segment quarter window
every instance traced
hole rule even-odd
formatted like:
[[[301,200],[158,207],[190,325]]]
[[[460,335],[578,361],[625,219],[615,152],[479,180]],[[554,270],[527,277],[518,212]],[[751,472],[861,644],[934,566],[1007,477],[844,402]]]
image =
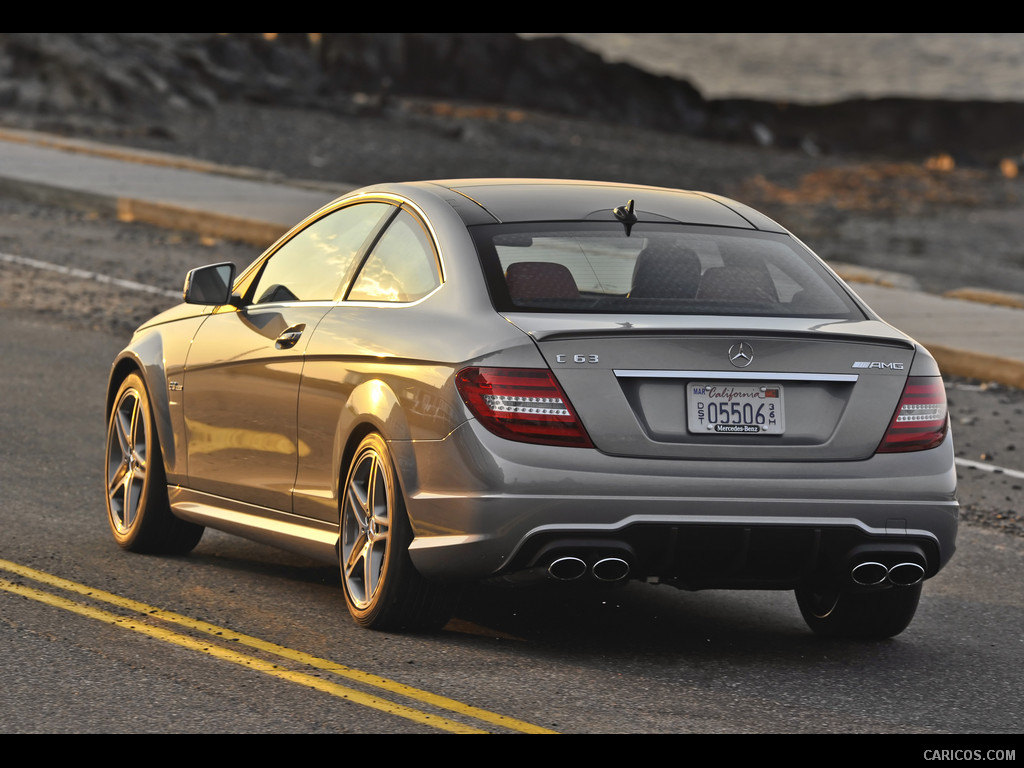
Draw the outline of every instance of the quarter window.
[[[347,298],[356,301],[404,302],[415,301],[433,291],[440,283],[440,275],[437,258],[429,234],[419,220],[408,211],[403,210],[397,216],[374,247],[360,271]]]
[[[281,246],[268,260],[252,294],[256,304],[286,301],[334,301],[344,280],[348,277],[367,241],[377,230],[385,217],[395,210],[394,206],[379,202],[368,202],[349,206],[330,213],[306,227]]]

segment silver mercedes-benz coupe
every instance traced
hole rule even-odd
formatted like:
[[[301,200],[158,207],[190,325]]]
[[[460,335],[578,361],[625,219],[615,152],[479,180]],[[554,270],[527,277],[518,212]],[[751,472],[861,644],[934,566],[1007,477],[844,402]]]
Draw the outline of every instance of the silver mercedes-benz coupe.
[[[954,553],[958,516],[955,472],[943,381],[933,358],[921,345],[881,320],[815,255],[783,227],[745,205],[709,193],[580,181],[481,179],[386,184],[357,190],[314,212],[236,277],[233,264],[213,264],[188,273],[182,303],[144,324],[113,363],[107,396],[106,493],[109,523],[116,541],[127,550],[182,553],[194,548],[206,525],[339,564],[348,609],[358,624],[379,629],[439,627],[452,614],[461,585],[488,578],[663,582],[685,589],[792,589],[808,626],[823,635],[877,639],[903,632],[916,611],[923,581],[935,575]]]

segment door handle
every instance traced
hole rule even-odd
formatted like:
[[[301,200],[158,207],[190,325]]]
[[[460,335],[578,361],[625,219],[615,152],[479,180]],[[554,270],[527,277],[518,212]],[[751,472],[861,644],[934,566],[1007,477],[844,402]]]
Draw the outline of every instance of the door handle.
[[[287,349],[293,347],[299,340],[305,328],[305,324],[298,324],[287,328],[279,335],[275,341],[275,347],[278,349]]]

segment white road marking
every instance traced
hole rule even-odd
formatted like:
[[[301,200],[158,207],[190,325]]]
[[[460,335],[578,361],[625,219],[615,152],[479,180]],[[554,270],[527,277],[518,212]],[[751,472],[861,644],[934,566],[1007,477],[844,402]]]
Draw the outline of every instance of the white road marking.
[[[132,290],[154,294],[170,298],[181,299],[181,292],[161,288],[82,269],[0,252],[0,262],[22,265],[53,272],[81,279],[91,280]]]
[[[996,474],[1004,474],[1010,477],[1024,479],[1024,472],[1002,467],[996,465],[960,458],[956,458],[955,463],[959,466],[975,469]]]

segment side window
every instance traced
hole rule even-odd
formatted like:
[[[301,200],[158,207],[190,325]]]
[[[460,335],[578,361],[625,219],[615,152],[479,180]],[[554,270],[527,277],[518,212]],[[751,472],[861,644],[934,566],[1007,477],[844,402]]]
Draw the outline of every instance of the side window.
[[[428,294],[440,284],[438,261],[428,233],[418,219],[407,211],[402,210],[380,239],[362,267],[347,298],[351,300],[393,302],[405,302],[414,301]]]
[[[354,205],[332,212],[300,231],[284,244],[270,257],[257,282],[253,295],[256,304],[285,301],[316,301],[333,300],[342,282],[349,273],[365,241],[376,229],[383,218],[395,210],[394,206],[379,202],[367,202]]]

